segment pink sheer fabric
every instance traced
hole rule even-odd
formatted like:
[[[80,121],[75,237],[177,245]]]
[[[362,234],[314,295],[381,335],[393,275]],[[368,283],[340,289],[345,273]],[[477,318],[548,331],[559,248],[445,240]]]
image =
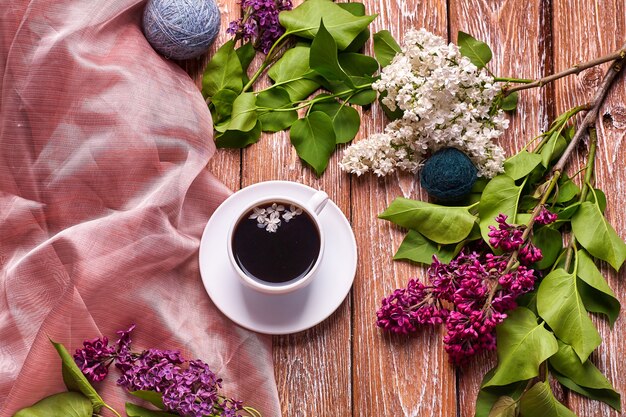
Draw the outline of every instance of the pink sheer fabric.
[[[272,364],[270,339],[239,328],[218,312],[202,288],[197,259],[200,235],[210,215],[230,192],[204,168],[214,151],[210,114],[192,80],[175,64],[156,55],[140,32],[140,18],[144,3],[137,0],[89,1],[61,0],[5,1],[0,10],[0,67],[2,71],[0,141],[0,416],[11,416],[17,410],[64,389],[59,360],[47,337],[64,344],[71,350],[81,346],[83,339],[106,335],[115,340],[115,330],[138,324],[133,336],[134,347],[180,349],[187,358],[202,358],[224,381],[223,392],[259,409],[265,417],[280,415]],[[105,399],[122,413],[127,394],[114,384],[118,370],[112,369],[109,377],[97,387]]]

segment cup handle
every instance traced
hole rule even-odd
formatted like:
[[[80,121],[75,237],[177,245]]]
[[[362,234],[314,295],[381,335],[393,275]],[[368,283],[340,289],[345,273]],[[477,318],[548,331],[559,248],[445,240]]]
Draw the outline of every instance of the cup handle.
[[[324,208],[329,200],[329,196],[323,191],[318,191],[307,201],[306,205],[309,209],[309,210],[317,215],[321,213]]]

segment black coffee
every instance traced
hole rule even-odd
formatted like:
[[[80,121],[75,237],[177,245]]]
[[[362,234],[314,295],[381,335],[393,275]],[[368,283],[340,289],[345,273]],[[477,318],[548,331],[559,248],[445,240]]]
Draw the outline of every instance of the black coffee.
[[[311,217],[299,207],[281,202],[260,205],[243,216],[235,226],[232,238],[232,249],[234,257],[239,267],[251,278],[270,283],[284,283],[304,277],[312,268],[317,260],[320,249],[320,236],[315,223]]]

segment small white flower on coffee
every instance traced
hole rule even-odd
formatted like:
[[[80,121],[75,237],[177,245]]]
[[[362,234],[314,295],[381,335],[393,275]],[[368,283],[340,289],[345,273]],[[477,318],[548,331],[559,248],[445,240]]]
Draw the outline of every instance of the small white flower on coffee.
[[[254,219],[265,218],[266,216],[266,210],[262,208],[256,207],[254,208],[253,209],[253,215],[252,213],[249,217],[249,219]]]
[[[302,214],[302,209],[300,208],[295,207],[294,205],[290,205],[289,211],[285,211],[285,212],[282,216],[282,218],[286,221],[284,222],[288,222],[296,216]]]
[[[280,212],[284,211],[285,209],[286,208],[282,205],[278,205],[277,203],[273,203],[271,207],[269,207],[266,209],[267,213]]]
[[[266,230],[271,233],[272,233],[276,232],[281,223],[280,217],[279,216],[277,212],[273,212],[269,219],[267,221],[266,226]],[[276,216],[273,215],[276,214]]]
[[[302,214],[302,209],[294,205],[290,205],[288,211],[283,204],[273,203],[269,206],[264,208],[258,207],[253,208],[253,213],[248,218],[257,221],[257,227],[262,228],[271,233],[276,232],[281,223],[281,212],[282,214],[282,219],[288,222],[298,215]]]

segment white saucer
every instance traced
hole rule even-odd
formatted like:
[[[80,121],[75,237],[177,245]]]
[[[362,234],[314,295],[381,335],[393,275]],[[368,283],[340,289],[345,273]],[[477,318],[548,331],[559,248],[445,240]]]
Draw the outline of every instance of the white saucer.
[[[317,190],[302,184],[286,181],[269,181],[255,184],[245,188],[233,194],[220,205],[211,217],[205,228],[200,245],[199,256],[200,271],[206,291],[219,310],[236,323],[245,328],[265,334],[289,334],[303,331],[316,325],[328,317],[338,308],[349,292],[355,276],[357,260],[356,242],[350,224],[339,208],[330,200],[319,217],[322,226],[326,235],[324,257],[312,282],[306,287],[284,295],[264,294],[253,290],[244,285],[229,261],[226,242],[228,230],[233,218],[251,202],[268,194],[283,194],[306,200]]]

